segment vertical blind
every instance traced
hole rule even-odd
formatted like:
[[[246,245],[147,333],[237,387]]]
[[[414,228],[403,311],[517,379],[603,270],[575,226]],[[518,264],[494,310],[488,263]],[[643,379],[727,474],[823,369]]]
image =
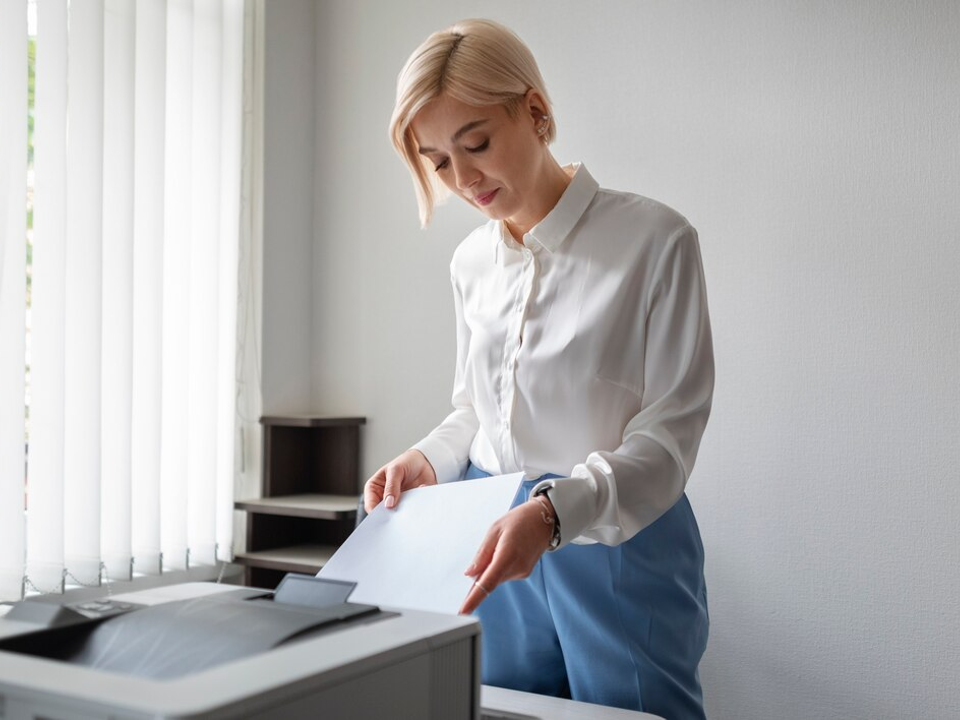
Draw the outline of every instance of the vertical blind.
[[[25,0],[0,0],[0,289],[0,600],[20,597],[23,588],[55,592],[66,581],[94,585],[103,575],[115,579],[229,559],[231,551],[234,448],[244,10],[242,0],[40,0],[32,28]],[[28,175],[28,34],[36,32],[33,164]],[[28,261],[27,199],[32,187],[32,264]],[[27,266],[33,274],[27,303]]]
[[[0,0],[0,600],[19,596],[23,577],[24,545],[24,464],[25,302],[26,286],[25,273],[27,216],[26,212],[28,63],[27,58],[27,12],[25,3],[8,0]]]

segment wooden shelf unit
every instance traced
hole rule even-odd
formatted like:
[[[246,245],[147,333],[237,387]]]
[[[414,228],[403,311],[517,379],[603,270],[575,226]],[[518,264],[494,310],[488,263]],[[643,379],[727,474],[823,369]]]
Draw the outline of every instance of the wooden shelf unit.
[[[237,555],[235,561],[244,566],[244,583],[257,587],[274,588],[286,572],[317,573],[355,527],[361,487],[360,468],[360,426],[366,423],[363,417],[295,416],[262,416],[263,438],[263,464],[262,497],[237,500],[234,509],[248,513],[246,551]]]

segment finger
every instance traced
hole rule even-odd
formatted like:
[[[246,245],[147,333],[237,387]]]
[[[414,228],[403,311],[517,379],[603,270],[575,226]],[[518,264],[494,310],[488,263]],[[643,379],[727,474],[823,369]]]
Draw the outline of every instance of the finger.
[[[499,539],[499,532],[495,528],[491,528],[485,537],[473,560],[463,574],[470,577],[476,577],[486,570],[493,558]]]
[[[402,488],[402,484],[404,473],[404,468],[400,465],[390,465],[386,467],[385,478],[385,485],[383,494],[384,504],[387,509],[392,509],[398,504]]]
[[[383,500],[383,489],[385,482],[385,469],[381,468],[367,481],[364,487],[364,507],[366,512],[370,512]]]
[[[461,614],[470,614],[501,584],[509,579],[508,570],[506,566],[506,561],[494,554],[494,558],[487,569],[478,575],[461,609]]]
[[[476,609],[488,596],[488,588],[477,583],[474,583],[471,588],[460,609],[458,614],[467,615],[473,613]]]

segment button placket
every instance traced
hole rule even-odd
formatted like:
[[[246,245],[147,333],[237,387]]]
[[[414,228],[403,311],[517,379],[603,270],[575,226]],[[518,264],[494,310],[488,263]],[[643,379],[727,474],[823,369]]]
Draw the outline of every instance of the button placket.
[[[511,421],[516,401],[516,361],[521,345],[521,340],[538,270],[534,254],[527,248],[522,248],[523,258],[521,280],[517,289],[515,309],[516,313],[508,331],[504,356],[504,362],[501,372],[502,385],[505,389],[501,411],[501,453],[506,464],[513,467],[518,467],[516,444],[510,434]]]

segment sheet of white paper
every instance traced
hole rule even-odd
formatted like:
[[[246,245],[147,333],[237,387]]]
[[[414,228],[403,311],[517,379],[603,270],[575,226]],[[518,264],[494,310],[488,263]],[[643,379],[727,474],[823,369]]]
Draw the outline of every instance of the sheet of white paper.
[[[474,581],[464,575],[491,524],[508,511],[523,477],[523,472],[507,475],[419,488],[406,492],[395,509],[388,510],[381,504],[371,512],[319,572],[318,577],[356,582],[357,586],[349,600],[353,602],[448,613],[457,613]]]

